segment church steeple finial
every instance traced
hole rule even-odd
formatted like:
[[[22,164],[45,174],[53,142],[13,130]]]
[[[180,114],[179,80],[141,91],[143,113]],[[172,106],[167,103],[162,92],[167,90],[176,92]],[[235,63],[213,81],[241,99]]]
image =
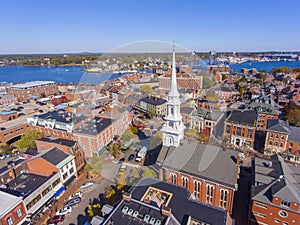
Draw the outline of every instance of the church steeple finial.
[[[171,82],[171,86],[169,95],[172,96],[179,96],[179,93],[177,88],[176,73],[176,68],[175,51],[175,45],[173,40],[173,48],[172,63],[172,67]]]

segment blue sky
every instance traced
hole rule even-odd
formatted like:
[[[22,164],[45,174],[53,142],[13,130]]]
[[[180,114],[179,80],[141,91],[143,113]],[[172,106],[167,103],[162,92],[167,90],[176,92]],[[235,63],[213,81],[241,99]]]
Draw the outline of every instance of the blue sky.
[[[173,41],[193,50],[200,51],[253,51],[276,50],[285,51],[300,50],[300,19],[299,14],[300,0],[211,0],[207,1],[199,0],[120,0],[50,0],[46,1],[40,0],[2,0],[0,8],[0,54],[11,53],[46,53],[69,52],[96,52],[107,51],[117,46],[128,42],[146,40],[156,40]]]

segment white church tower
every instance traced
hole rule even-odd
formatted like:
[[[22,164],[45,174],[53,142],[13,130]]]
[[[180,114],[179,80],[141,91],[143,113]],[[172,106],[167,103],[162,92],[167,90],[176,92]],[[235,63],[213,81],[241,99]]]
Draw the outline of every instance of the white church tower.
[[[167,110],[167,114],[165,118],[165,122],[161,131],[162,131],[163,139],[163,146],[168,146],[166,147],[173,146],[178,147],[181,139],[183,139],[184,135],[184,131],[185,127],[182,121],[182,117],[180,113],[180,96],[177,88],[176,73],[175,53],[174,46],[173,49],[173,56],[172,67],[171,86],[170,91],[168,95]]]

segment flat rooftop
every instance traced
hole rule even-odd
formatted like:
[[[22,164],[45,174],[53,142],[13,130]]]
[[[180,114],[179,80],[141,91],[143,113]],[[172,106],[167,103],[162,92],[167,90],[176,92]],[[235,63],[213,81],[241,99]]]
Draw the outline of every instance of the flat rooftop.
[[[158,225],[167,224],[180,224],[187,225],[190,219],[206,224],[222,225],[226,225],[227,213],[225,210],[189,199],[189,192],[183,187],[165,182],[158,179],[148,178],[143,178],[130,191],[132,197],[130,201],[121,200],[121,201],[112,212],[104,223],[105,224],[109,224],[113,221],[114,224],[125,224],[129,225],[148,224]],[[167,209],[171,209],[171,215],[169,218],[162,213],[162,208]],[[160,198],[159,202],[165,201],[165,205],[161,205],[156,204],[157,198]],[[149,202],[150,199],[155,200]]]
[[[38,117],[40,119],[46,120],[50,119],[55,120],[58,122],[65,123],[72,123],[76,124],[76,123],[85,119],[85,116],[81,115],[78,115],[78,116],[72,113],[69,113],[69,114],[64,110],[59,110],[55,111],[51,111],[40,115],[34,115],[34,117]]]
[[[112,124],[112,120],[111,119],[95,117],[95,118],[89,121],[82,124],[82,125],[75,129],[75,133],[91,135],[96,135]]]
[[[15,89],[24,89],[37,87],[42,86],[54,84],[56,83],[53,81],[33,81],[31,82],[22,83],[10,86],[10,88]]]
[[[17,177],[13,180],[6,184],[8,188],[4,188],[0,189],[6,192],[10,193],[16,196],[24,196],[25,198],[35,191],[37,189],[49,179],[49,177],[39,175],[30,173],[23,173]]]
[[[72,140],[60,138],[56,138],[48,136],[47,137],[43,137],[37,140],[39,141],[53,143],[66,146],[71,147],[73,147],[76,143],[77,142]]]
[[[1,110],[0,115],[5,115],[3,116],[13,114],[17,112],[18,111],[12,110],[8,111],[2,111]]]

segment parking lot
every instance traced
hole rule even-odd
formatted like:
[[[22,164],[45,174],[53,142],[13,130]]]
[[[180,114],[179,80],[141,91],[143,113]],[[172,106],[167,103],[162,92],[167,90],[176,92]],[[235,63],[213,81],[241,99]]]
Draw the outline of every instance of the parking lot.
[[[96,184],[90,187],[81,190],[79,190],[83,192],[83,195],[81,201],[79,204],[72,207],[72,212],[70,213],[65,216],[65,220],[61,223],[59,224],[64,225],[71,225],[84,224],[89,218],[89,217],[87,213],[87,207],[91,202],[94,204],[100,203],[98,204],[102,205],[106,203],[104,203],[104,198],[102,194],[104,193],[107,188],[114,184],[115,183],[107,179],[102,178],[102,179],[97,182],[96,183]]]

